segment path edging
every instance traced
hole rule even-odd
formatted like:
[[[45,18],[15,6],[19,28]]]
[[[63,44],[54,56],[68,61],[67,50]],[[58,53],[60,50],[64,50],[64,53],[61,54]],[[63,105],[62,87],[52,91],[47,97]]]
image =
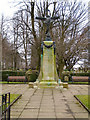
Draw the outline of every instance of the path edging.
[[[22,95],[21,93],[10,105],[10,108]]]
[[[77,98],[74,94],[74,96],[83,107],[90,113],[90,110],[78,99],[78,96]]]

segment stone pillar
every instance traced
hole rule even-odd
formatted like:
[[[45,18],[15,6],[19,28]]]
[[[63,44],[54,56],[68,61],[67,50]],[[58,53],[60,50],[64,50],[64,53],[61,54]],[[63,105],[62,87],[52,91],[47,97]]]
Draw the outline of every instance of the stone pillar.
[[[56,63],[55,48],[55,42],[51,41],[44,41],[42,45],[42,49],[41,60],[41,66],[40,73],[38,79],[39,83],[39,87],[54,87],[58,85],[58,78],[59,80],[57,73],[56,67]]]

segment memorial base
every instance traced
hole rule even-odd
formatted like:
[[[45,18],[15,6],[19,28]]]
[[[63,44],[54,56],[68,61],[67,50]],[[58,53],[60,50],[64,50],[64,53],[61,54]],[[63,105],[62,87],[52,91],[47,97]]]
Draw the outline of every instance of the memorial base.
[[[43,41],[42,46],[41,62],[40,74],[39,75],[36,83],[38,83],[38,87],[41,88],[54,88],[58,86],[58,81],[59,79],[56,68],[56,62],[55,47],[55,42],[51,41]]]
[[[58,84],[56,81],[50,82],[52,81],[48,82],[43,81],[41,82],[40,82],[38,86],[40,87],[38,88],[54,88],[59,85]]]

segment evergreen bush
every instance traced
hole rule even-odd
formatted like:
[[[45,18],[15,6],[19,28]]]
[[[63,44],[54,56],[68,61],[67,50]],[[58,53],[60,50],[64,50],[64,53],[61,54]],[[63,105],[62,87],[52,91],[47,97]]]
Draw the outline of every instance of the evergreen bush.
[[[90,72],[88,73],[74,73],[67,71],[63,71],[62,76],[63,74],[63,80],[61,81],[64,81],[65,76],[68,76],[69,77],[69,81],[72,81],[72,76],[89,76],[90,78]]]
[[[1,71],[2,73],[1,72],[2,76],[2,81],[7,81],[8,76],[25,76],[25,71],[12,71],[8,70],[5,70]]]
[[[31,69],[27,71],[26,74],[26,75],[28,82],[35,82],[37,78],[39,73],[38,72],[37,70],[31,70]]]
[[[72,81],[72,76],[86,76],[90,77],[90,73],[71,73],[70,76],[69,80]]]

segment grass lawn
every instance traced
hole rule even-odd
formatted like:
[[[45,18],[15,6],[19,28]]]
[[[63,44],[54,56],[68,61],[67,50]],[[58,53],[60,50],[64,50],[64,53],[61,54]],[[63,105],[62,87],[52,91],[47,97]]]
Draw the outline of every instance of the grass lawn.
[[[68,82],[68,84],[90,84],[89,82]]]
[[[28,84],[28,82],[9,82],[9,83],[6,81],[0,81],[0,84]],[[68,84],[87,84],[85,85],[90,84],[89,82],[68,82]]]
[[[10,104],[18,97],[21,95],[19,94],[10,94]],[[2,99],[0,95],[0,106],[1,104],[1,100],[2,102],[1,98]]]
[[[10,82],[4,81],[0,81],[0,84],[25,84],[29,82]]]
[[[90,110],[90,95],[75,95],[86,107]]]
[[[11,103],[21,94],[10,94],[10,103]]]

